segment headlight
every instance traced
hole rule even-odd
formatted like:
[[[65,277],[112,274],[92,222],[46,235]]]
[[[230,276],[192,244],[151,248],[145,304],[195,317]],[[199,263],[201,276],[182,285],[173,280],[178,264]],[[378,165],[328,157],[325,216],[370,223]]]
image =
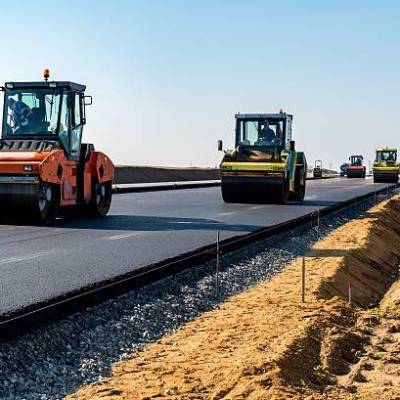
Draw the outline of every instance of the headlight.
[[[24,165],[23,168],[24,172],[31,172],[33,170],[31,165]]]

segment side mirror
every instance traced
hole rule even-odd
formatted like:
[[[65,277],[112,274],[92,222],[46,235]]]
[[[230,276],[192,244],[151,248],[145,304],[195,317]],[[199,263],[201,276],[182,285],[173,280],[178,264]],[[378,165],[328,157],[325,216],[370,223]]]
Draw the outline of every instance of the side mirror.
[[[85,106],[88,105],[92,105],[92,96],[86,95],[84,97],[84,102]]]
[[[291,140],[293,141],[290,141],[290,151],[294,151],[295,149],[295,141]]]
[[[223,144],[222,140],[218,140],[218,151],[222,151],[223,149]]]

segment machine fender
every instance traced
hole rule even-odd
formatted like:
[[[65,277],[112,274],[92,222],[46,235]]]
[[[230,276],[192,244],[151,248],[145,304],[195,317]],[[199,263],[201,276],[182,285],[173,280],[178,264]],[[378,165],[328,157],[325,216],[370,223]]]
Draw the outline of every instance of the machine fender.
[[[44,181],[55,184],[61,184],[63,175],[64,166],[66,159],[64,152],[61,150],[51,152],[40,164],[39,167],[39,175],[42,181]]]
[[[90,168],[93,177],[99,182],[105,182],[114,180],[115,169],[114,165],[108,156],[101,152],[93,151],[90,156],[88,163],[88,168]]]

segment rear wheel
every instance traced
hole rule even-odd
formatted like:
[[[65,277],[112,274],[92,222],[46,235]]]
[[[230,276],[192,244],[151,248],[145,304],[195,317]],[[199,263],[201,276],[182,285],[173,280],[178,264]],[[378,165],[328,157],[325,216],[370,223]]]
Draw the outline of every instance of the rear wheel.
[[[39,220],[39,221],[47,224],[52,223],[55,219],[58,213],[59,209],[59,192],[57,186],[50,184],[46,182],[41,182],[39,186],[37,202],[36,207],[36,216]]]
[[[92,193],[92,198],[89,206],[91,214],[95,216],[105,216],[108,212],[110,208],[111,204],[112,196],[112,182],[97,182],[93,184]]]

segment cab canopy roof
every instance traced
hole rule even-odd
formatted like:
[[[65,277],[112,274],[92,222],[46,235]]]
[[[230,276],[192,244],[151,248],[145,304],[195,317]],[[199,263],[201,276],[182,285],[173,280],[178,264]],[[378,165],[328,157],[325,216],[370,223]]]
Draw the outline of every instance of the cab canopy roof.
[[[378,148],[377,147],[376,152],[388,151],[397,152],[397,149],[395,148]]]
[[[87,86],[76,83],[68,81],[51,81],[47,82],[41,81],[35,82],[5,82],[5,89],[45,89],[47,88],[52,89],[57,88],[71,90],[80,92],[84,92]]]
[[[290,118],[294,117],[290,114],[282,113],[275,113],[267,114],[261,113],[247,114],[243,114],[239,113],[234,116],[237,120],[258,119],[280,119],[288,117]]]

